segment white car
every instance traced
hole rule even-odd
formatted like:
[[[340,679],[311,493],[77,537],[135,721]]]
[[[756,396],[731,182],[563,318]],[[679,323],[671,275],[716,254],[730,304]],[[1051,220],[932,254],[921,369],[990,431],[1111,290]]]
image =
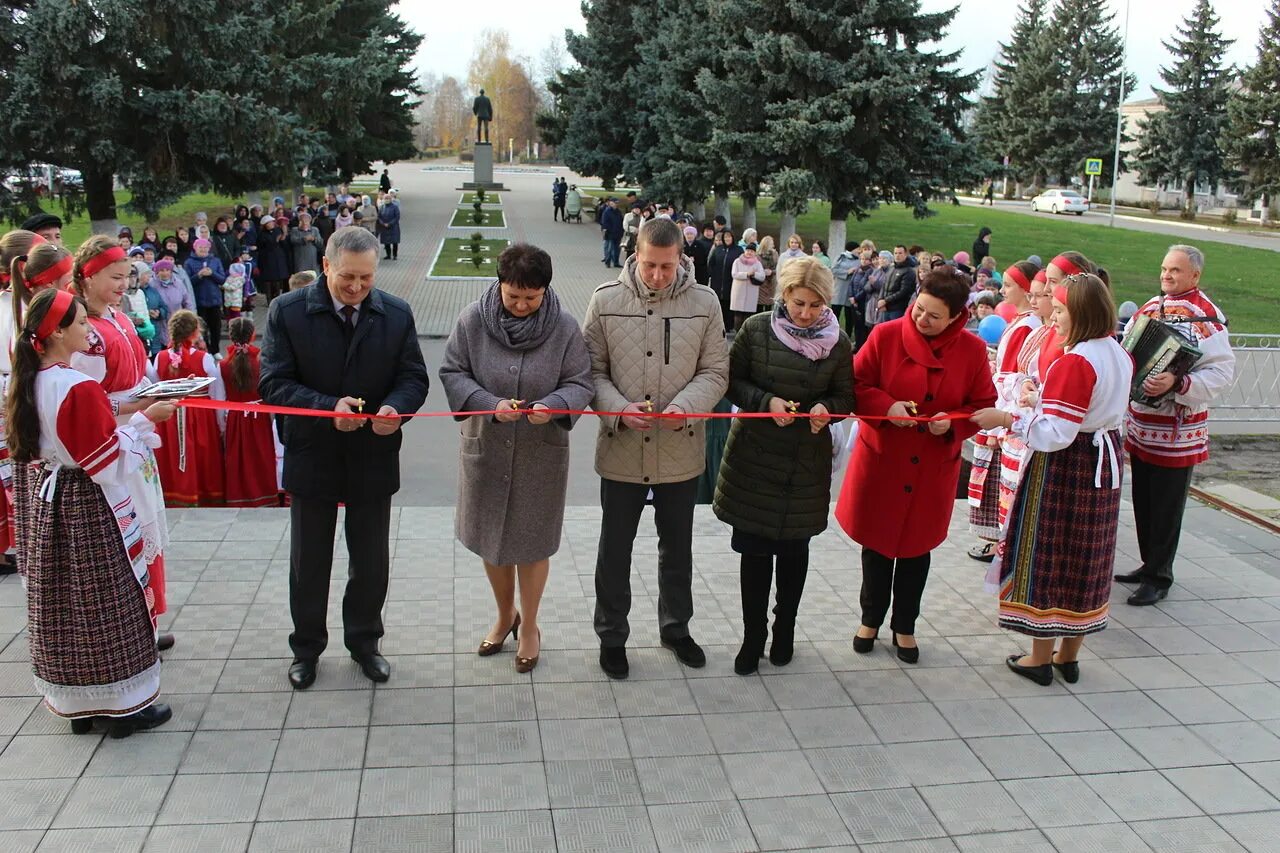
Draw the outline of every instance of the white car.
[[[1032,199],[1031,206],[1033,212],[1047,211],[1054,214],[1065,212],[1072,212],[1079,216],[1089,210],[1089,202],[1078,192],[1068,189],[1050,189]]]

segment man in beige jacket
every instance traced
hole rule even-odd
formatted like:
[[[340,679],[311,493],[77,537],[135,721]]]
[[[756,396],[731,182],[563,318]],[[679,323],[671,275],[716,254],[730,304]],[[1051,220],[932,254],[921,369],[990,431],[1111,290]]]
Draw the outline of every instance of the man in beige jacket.
[[[610,678],[626,678],[629,671],[625,648],[629,633],[631,551],[645,502],[651,492],[659,543],[659,626],[662,645],[672,650],[684,665],[705,666],[705,654],[688,633],[692,613],[692,524],[698,478],[706,465],[703,421],[652,417],[656,413],[684,414],[711,411],[727,391],[728,355],[718,297],[710,288],[695,282],[692,266],[682,254],[683,233],[671,219],[653,219],[640,228],[636,250],[615,281],[603,284],[593,293],[584,325],[595,387],[594,409],[626,414],[600,418],[595,470],[601,475],[602,526],[595,575],[597,601],[594,622],[601,644],[600,666]]]

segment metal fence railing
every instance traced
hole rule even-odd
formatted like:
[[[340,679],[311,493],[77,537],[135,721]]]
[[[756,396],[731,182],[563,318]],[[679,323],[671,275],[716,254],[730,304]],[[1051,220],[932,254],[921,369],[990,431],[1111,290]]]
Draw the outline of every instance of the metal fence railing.
[[[1215,420],[1280,422],[1280,334],[1243,334],[1231,333],[1230,338],[1236,357],[1235,379],[1231,388],[1213,405],[1212,416]]]

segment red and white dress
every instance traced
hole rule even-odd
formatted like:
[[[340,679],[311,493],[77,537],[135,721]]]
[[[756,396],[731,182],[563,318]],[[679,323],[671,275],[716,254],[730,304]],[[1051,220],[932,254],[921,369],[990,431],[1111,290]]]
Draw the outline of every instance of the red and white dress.
[[[226,495],[222,435],[217,414],[213,410],[180,408],[175,417],[159,425],[157,430],[163,443],[156,454],[166,507],[208,507],[225,505]],[[225,399],[221,374],[213,357],[205,351],[186,345],[179,351],[167,348],[157,353],[154,363],[155,375],[159,380],[198,377],[211,377],[215,380],[208,390],[208,397],[217,400]]]
[[[279,505],[279,491],[276,469],[275,446],[271,416],[253,413],[229,411],[226,418],[226,503],[230,506],[258,507]],[[246,346],[245,355],[249,362],[251,380],[249,389],[242,391],[236,388],[232,373],[233,362],[238,356],[237,345],[232,346],[229,356],[221,362],[220,368],[228,402],[253,403],[262,401],[257,391],[260,374],[260,349],[250,344]]]
[[[1185,336],[1204,354],[1178,387],[1155,408],[1136,402],[1129,402],[1125,447],[1133,456],[1149,464],[1169,468],[1186,468],[1207,460],[1209,444],[1208,424],[1210,403],[1231,386],[1235,371],[1235,359],[1225,327],[1221,323],[1208,321],[1171,324],[1171,328]],[[1198,287],[1179,295],[1152,298],[1138,311],[1139,315],[1219,318],[1224,316]]]
[[[1001,627],[1040,638],[1080,636],[1104,629],[1107,622],[1118,525],[1123,464],[1120,429],[1123,425],[1133,371],[1132,358],[1111,336],[1082,342],[1051,365],[1036,407],[1015,412],[1012,431],[1026,444],[1028,452],[995,563],[1000,577],[999,619]]]
[[[20,562],[26,575],[29,641],[36,684],[50,710],[62,717],[119,716],[135,712],[152,703],[159,692],[160,664],[156,654],[155,609],[142,522],[136,507],[135,488],[148,488],[140,472],[152,463],[151,447],[158,443],[152,422],[142,413],[134,414],[125,425],[118,425],[104,390],[91,377],[60,364],[42,369],[35,380],[35,399],[40,425],[39,459],[15,466],[15,513]]]
[[[120,404],[134,401],[133,393],[149,382],[146,375],[148,364],[145,347],[127,316],[108,307],[106,315],[89,317],[93,328],[92,343],[89,351],[72,355],[71,367],[91,377],[101,385],[113,407],[118,424],[130,423],[130,416],[120,416],[118,412]],[[166,612],[163,553],[168,541],[168,534],[162,486],[154,453],[148,448],[147,459],[133,475],[139,481],[130,488],[141,527],[151,586],[155,598],[157,615]]]
[[[0,553],[8,553],[14,549],[12,468],[9,449],[5,437],[5,406],[0,403]],[[11,357],[15,328],[12,303],[13,295],[12,290],[0,291],[0,400],[7,399],[8,384],[11,371]]]
[[[1021,445],[1013,445],[1007,450],[1013,457],[1006,463],[1005,430],[998,428],[990,431],[981,431],[975,437],[974,461],[969,480],[970,530],[979,537],[993,542],[999,539],[1007,511],[1000,503],[1000,485],[1006,476],[1003,469],[1011,464],[1015,471],[1020,459]],[[1029,336],[1043,326],[1039,316],[1029,312],[1019,315],[1005,330],[998,344],[993,379],[997,393],[996,407],[1009,412],[1016,408],[1017,398],[1009,393],[1010,377],[1019,371],[1019,357]]]

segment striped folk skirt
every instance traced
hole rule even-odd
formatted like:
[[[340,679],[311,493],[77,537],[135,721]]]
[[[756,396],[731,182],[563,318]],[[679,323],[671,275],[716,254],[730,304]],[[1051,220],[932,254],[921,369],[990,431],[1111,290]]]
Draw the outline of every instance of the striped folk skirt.
[[[970,531],[979,538],[995,542],[1000,538],[999,489],[1001,474],[1001,446],[999,437],[980,432],[975,437],[974,459],[969,478],[968,497]]]
[[[1069,447],[1053,453],[1029,452],[997,557],[1000,575],[999,626],[1038,638],[1077,637],[1103,630],[1107,623],[1120,508],[1120,475],[1113,478],[1110,465],[1101,465],[1101,487],[1095,486],[1100,449],[1093,445],[1093,433],[1081,433]],[[1122,447],[1118,429],[1106,433],[1115,449]]]
[[[158,695],[160,674],[147,580],[136,519],[131,502],[118,512],[98,485],[80,468],[63,468],[50,475],[41,464],[14,465],[15,502],[19,560],[24,569],[27,586],[29,642],[36,684],[51,712],[63,717],[124,716],[149,706]],[[127,529],[136,540],[132,562],[121,532]],[[51,501],[39,492],[46,479],[56,477]]]

